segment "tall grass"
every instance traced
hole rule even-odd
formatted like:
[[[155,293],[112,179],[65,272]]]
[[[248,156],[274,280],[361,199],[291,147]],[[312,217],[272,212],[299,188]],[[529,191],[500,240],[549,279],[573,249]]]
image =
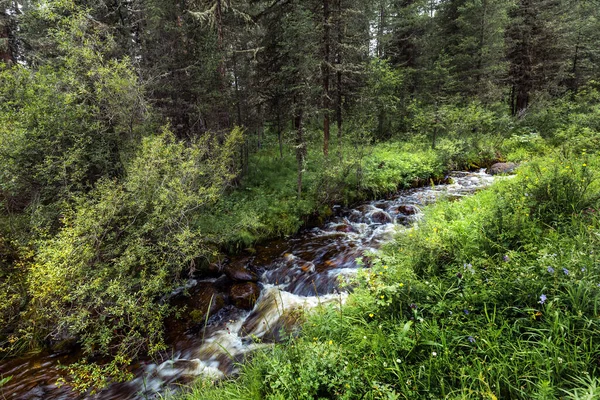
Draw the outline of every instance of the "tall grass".
[[[599,397],[600,337],[599,303],[600,295],[600,239],[598,158],[582,155],[565,158],[556,156],[521,167],[516,178],[499,182],[492,188],[459,202],[441,203],[427,209],[425,220],[418,228],[403,232],[379,254],[372,267],[359,272],[356,288],[341,311],[333,307],[322,307],[313,313],[303,327],[302,335],[285,343],[256,353],[237,379],[218,383],[200,381],[184,399],[406,399],[413,398],[508,399],[595,398]]]

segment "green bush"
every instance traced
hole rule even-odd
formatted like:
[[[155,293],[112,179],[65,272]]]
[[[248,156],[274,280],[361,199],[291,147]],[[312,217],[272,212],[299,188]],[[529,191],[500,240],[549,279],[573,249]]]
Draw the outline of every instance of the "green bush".
[[[201,226],[193,225],[194,217],[216,201],[235,174],[229,167],[242,133],[236,129],[226,139],[223,145],[207,137],[188,146],[178,141],[168,132],[144,140],[139,154],[127,168],[125,181],[101,180],[88,196],[81,197],[72,211],[64,216],[62,229],[58,235],[40,243],[36,261],[29,272],[30,310],[34,332],[59,340],[76,337],[88,356],[113,356],[109,369],[125,365],[142,351],[152,354],[165,348],[163,341],[163,320],[170,312],[167,302],[158,301],[172,291],[201,260],[211,257],[216,250]],[[90,368],[82,364],[84,376]],[[77,385],[81,388],[88,388],[84,382]],[[98,377],[101,373],[91,374]]]

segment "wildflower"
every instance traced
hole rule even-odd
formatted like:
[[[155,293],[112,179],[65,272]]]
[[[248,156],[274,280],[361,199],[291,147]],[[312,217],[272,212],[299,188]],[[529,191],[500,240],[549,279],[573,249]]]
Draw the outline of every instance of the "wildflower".
[[[539,303],[543,305],[546,301],[547,300],[547,296],[544,294],[543,293],[540,297],[540,299]]]
[[[401,359],[396,359],[396,363],[400,364],[402,362]]]
[[[411,309],[415,310],[417,309],[417,305],[415,303],[411,303],[410,306]]]
[[[371,313],[369,315],[372,319],[374,315],[375,314]]]
[[[461,273],[457,273],[456,276],[460,279],[462,279],[463,275]]]
[[[437,356],[437,352],[433,351],[432,354],[433,357],[436,357]]]
[[[586,270],[586,268],[581,268],[581,272],[585,272]]]
[[[399,283],[399,287],[403,287],[405,285],[402,283],[403,282]]]
[[[554,267],[553,269],[550,265],[548,268],[547,266],[547,271],[552,274],[555,272]]]
[[[588,165],[585,163],[581,165],[584,167],[585,167]]]
[[[388,269],[388,266],[387,265],[382,268],[387,269]]]
[[[383,298],[386,296],[382,295],[380,297],[381,299],[385,299]]]
[[[469,315],[469,310],[466,309],[462,310],[464,311],[465,315]]]
[[[476,339],[472,336],[470,336],[469,335],[468,340],[470,343],[475,343]]]
[[[329,342],[329,345],[332,345],[333,343],[333,342],[331,339]]]
[[[569,275],[569,270],[565,268],[563,268],[563,271],[565,275]]]
[[[510,260],[509,256],[508,255],[504,255],[503,257],[503,261],[505,262],[509,262]]]

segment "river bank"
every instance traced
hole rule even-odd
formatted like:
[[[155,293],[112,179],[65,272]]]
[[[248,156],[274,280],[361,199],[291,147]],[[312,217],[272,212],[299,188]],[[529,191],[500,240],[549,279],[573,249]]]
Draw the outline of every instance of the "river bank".
[[[171,320],[167,324],[170,340],[171,350],[163,355],[168,358],[162,362],[147,360],[137,366],[134,373],[137,377],[130,383],[117,385],[94,396],[98,399],[146,398],[164,390],[164,385],[185,382],[199,374],[215,378],[230,374],[237,370],[236,363],[265,344],[284,340],[295,331],[298,322],[304,320],[304,310],[331,302],[339,304],[346,297],[337,278],[345,276],[349,279],[354,276],[364,254],[375,250],[391,239],[396,226],[409,226],[421,218],[420,208],[442,196],[460,197],[491,182],[491,176],[480,173],[455,173],[452,184],[406,190],[386,200],[376,200],[352,209],[339,208],[334,216],[324,226],[308,229],[284,242],[278,241],[256,247],[254,259],[240,258],[231,260],[232,265],[243,263],[243,268],[256,276],[262,292],[253,299],[250,307],[234,306],[230,301],[232,288],[241,283],[233,277],[224,275],[191,283],[189,287],[190,297],[182,297],[179,306],[184,306],[180,320]],[[33,399],[37,396],[49,399],[76,398],[82,397],[65,387],[57,388],[53,382],[65,373],[58,370],[56,361],[69,361],[57,355],[30,360],[3,373],[11,374],[16,378],[3,389],[20,396]]]
[[[395,237],[357,278],[359,283],[342,308],[322,307],[308,317],[300,337],[290,338],[287,343],[257,352],[251,363],[243,368],[238,379],[216,384],[209,380],[199,381],[183,399],[288,399],[337,398],[341,399],[457,398],[470,399],[576,397],[592,399],[598,397],[598,381],[600,272],[598,262],[600,221],[597,214],[600,196],[598,180],[598,157],[585,155],[557,155],[530,163],[520,169],[516,178],[500,183],[460,202],[440,203],[428,209],[418,230],[408,229]]]

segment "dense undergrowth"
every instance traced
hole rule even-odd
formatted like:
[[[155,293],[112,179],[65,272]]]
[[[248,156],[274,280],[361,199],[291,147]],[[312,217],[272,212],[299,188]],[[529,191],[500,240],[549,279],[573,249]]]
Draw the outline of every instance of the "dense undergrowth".
[[[155,354],[165,349],[162,320],[176,311],[160,300],[192,275],[203,276],[203,266],[220,259],[225,252],[248,250],[258,241],[294,233],[305,223],[328,217],[333,204],[347,204],[392,193],[400,188],[433,183],[451,169],[477,168],[498,160],[526,161],[535,156],[547,155],[549,166],[539,168],[539,179],[556,178],[524,192],[520,186],[506,186],[506,211],[500,207],[501,199],[485,193],[459,205],[447,205],[447,215],[463,212],[466,216],[443,222],[447,231],[455,220],[457,228],[453,235],[425,237],[429,226],[441,233],[442,229],[433,219],[396,250],[391,246],[381,257],[389,274],[378,276],[379,286],[391,288],[371,294],[365,279],[337,323],[329,310],[305,327],[305,335],[286,347],[274,347],[275,354],[258,354],[239,382],[223,390],[238,389],[247,384],[262,396],[354,397],[363,389],[365,380],[393,393],[407,389],[385,377],[402,353],[378,350],[409,347],[410,365],[425,368],[422,336],[432,343],[448,339],[427,336],[452,322],[457,330],[463,322],[454,310],[452,317],[433,314],[440,296],[453,304],[459,301],[455,294],[467,291],[467,277],[453,283],[445,271],[466,264],[488,269],[501,253],[515,262],[536,256],[528,241],[537,244],[540,236],[552,233],[558,240],[580,210],[594,210],[594,185],[582,186],[588,180],[594,183],[597,108],[593,90],[575,101],[551,103],[521,120],[514,120],[475,103],[465,107],[445,106],[443,127],[433,144],[429,127],[421,122],[432,116],[429,107],[415,108],[409,139],[404,131],[394,140],[381,142],[364,135],[348,136],[343,146],[332,141],[332,153],[327,160],[319,152],[318,128],[306,129],[313,136],[303,171],[302,197],[297,196],[294,146],[288,142],[281,157],[273,139],[250,157],[247,174],[233,187],[237,170],[232,167],[244,134],[236,128],[221,145],[214,137],[183,144],[168,131],[139,138],[139,145],[123,159],[122,172],[116,177],[103,176],[88,190],[63,190],[64,196],[54,202],[33,202],[24,209],[11,211],[1,219],[2,266],[0,307],[3,323],[0,338],[1,353],[11,356],[45,348],[63,351],[76,343],[86,354],[81,362],[70,367],[77,389],[84,391],[130,377],[127,368],[140,354]],[[495,298],[490,300],[480,291],[470,313],[476,316],[491,312],[513,330],[513,316],[530,313],[542,294],[548,296],[547,305],[554,304],[549,289],[508,312]],[[316,391],[286,381],[301,370],[291,369],[286,379],[283,366],[321,361],[309,355],[321,351],[319,346],[330,349],[328,365],[307,364],[302,373],[312,371],[324,380],[322,385],[315,375],[305,376]],[[545,172],[560,156],[584,181],[570,179],[562,170],[551,176]],[[438,373],[440,382],[428,383],[427,390],[441,397],[456,382]],[[528,217],[515,208],[520,198],[540,200]],[[353,360],[355,354],[367,354],[371,342],[379,344],[371,359]],[[348,371],[337,367],[347,362],[358,375],[355,389]],[[397,325],[406,327],[407,341],[395,342]],[[482,236],[476,222],[498,221],[485,227],[487,236]],[[499,298],[515,299],[512,293],[488,291]],[[401,311],[414,302],[416,309],[409,312],[412,322]],[[475,210],[462,209],[476,201],[484,202]],[[406,370],[407,381],[415,382],[414,370]],[[422,284],[425,280],[437,286],[439,293]],[[28,122],[29,114],[25,111],[18,123]],[[561,120],[552,119],[568,107]],[[31,142],[41,150],[46,144]],[[583,162],[568,161],[579,156]]]
[[[515,134],[502,145],[513,160],[524,161],[514,178],[502,179],[491,188],[459,202],[441,202],[427,209],[424,221],[417,227],[403,231],[378,254],[371,267],[359,271],[354,292],[343,307],[320,307],[308,315],[300,336],[254,354],[236,379],[215,384],[209,380],[199,381],[188,393],[179,396],[186,399],[375,399],[434,398],[489,399],[506,398],[539,399],[562,398],[593,399],[600,398],[600,270],[598,257],[600,253],[600,182],[595,109],[578,114],[570,108],[570,118],[552,120],[554,113],[563,110],[564,104],[551,106],[545,118],[534,114],[535,124],[515,127]]]

